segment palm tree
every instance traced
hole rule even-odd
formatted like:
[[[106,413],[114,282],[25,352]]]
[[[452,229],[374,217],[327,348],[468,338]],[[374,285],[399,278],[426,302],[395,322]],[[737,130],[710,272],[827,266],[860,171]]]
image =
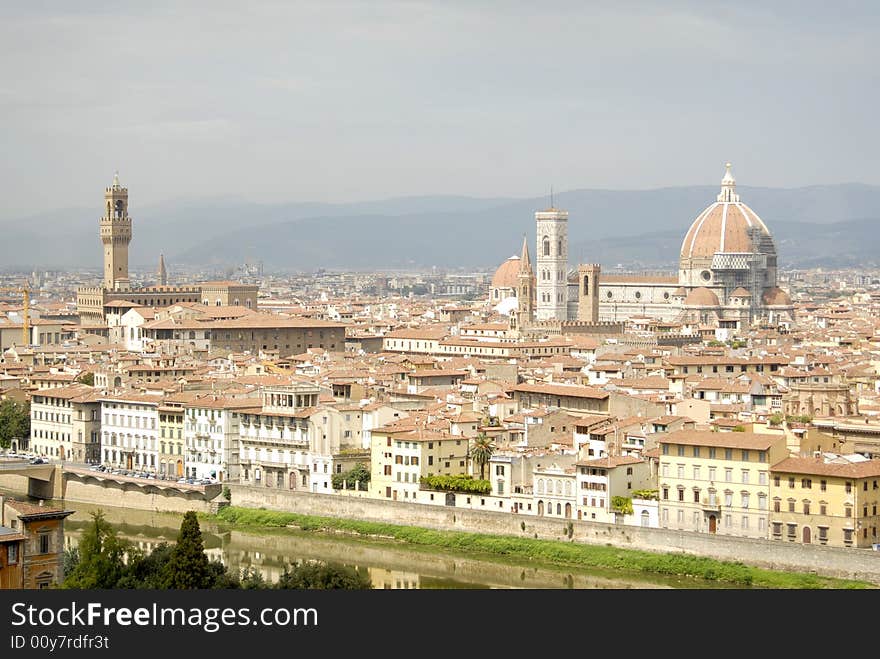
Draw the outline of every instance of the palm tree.
[[[495,447],[490,438],[485,433],[481,433],[474,438],[472,446],[470,450],[470,456],[474,463],[480,467],[480,479],[484,480],[485,468],[494,453]]]

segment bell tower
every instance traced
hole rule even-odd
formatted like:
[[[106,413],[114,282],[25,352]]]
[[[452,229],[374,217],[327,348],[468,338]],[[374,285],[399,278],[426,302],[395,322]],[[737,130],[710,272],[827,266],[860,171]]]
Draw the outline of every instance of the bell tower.
[[[105,210],[104,215],[100,220],[100,235],[103,246],[104,258],[103,284],[105,289],[114,290],[128,290],[130,286],[128,267],[128,247],[131,240],[131,219],[128,214],[128,189],[120,185],[117,172],[110,187],[105,188]]]
[[[599,264],[579,264],[578,269],[578,320],[584,322],[595,323],[599,322],[599,289],[601,268]]]
[[[510,313],[510,329],[520,333],[526,329],[534,320],[535,300],[535,276],[531,264],[526,237],[524,235],[517,279],[517,308]]]

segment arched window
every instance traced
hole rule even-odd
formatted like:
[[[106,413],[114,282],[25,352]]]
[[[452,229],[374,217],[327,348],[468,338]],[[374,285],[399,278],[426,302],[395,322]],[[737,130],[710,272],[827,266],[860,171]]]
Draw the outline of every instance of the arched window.
[[[562,514],[561,503],[557,502],[556,507],[556,513],[557,515],[561,515]]]
[[[586,295],[590,295],[589,280],[589,276],[585,275],[583,279],[583,295],[588,296]]]
[[[550,256],[550,242],[548,237],[544,236],[542,244],[542,252],[543,256]]]
[[[563,256],[563,242],[560,238],[558,241],[558,248],[557,255],[559,256]]]
[[[539,494],[543,494],[544,492],[544,483],[543,479],[539,479],[538,481],[537,488],[537,493]]]

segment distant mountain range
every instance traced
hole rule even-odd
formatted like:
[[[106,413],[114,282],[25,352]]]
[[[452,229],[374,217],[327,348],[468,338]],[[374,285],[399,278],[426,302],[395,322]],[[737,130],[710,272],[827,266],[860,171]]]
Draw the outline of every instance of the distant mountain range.
[[[493,267],[520,250],[523,234],[527,235],[534,259],[534,212],[549,206],[549,198],[512,199],[506,198],[483,199],[455,196],[412,197],[344,204],[293,203],[266,205],[235,199],[179,200],[138,208],[136,190],[132,190],[133,237],[130,254],[131,267],[154,267],[163,252],[167,263],[222,267],[262,261],[266,268],[305,272],[317,268],[369,269]],[[599,262],[607,268],[620,264],[628,268],[657,269],[675,265],[681,241],[692,221],[717,196],[718,186],[694,186],[640,191],[578,190],[555,194],[555,205],[569,211],[570,262]],[[841,184],[788,189],[737,187],[743,201],[759,214],[775,236],[782,266],[796,267],[875,266],[880,260],[880,186]],[[97,229],[101,208],[99,199],[94,208],[57,210],[0,224],[0,258],[6,269],[100,267],[102,255]]]

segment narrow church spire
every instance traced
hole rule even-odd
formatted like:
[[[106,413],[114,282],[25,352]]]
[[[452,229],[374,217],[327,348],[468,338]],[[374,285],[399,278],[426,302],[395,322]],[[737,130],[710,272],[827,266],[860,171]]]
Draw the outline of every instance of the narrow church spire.
[[[163,254],[160,254],[158,270],[157,272],[158,278],[158,284],[163,286],[167,285],[167,273]]]
[[[520,262],[520,272],[527,272],[531,270],[531,265],[526,235],[524,233]]]

